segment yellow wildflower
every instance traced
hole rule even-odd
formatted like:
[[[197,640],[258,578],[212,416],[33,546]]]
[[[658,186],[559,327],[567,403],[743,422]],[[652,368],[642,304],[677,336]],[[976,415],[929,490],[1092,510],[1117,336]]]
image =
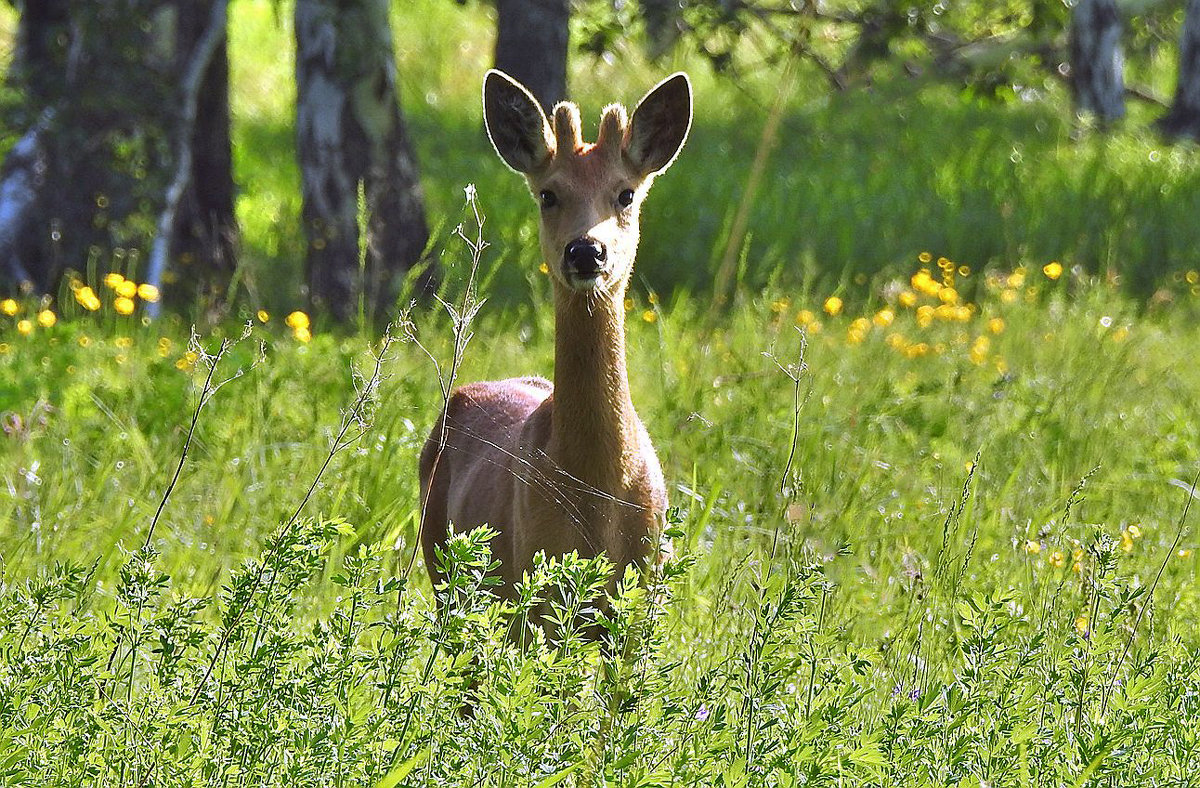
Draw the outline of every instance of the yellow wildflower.
[[[645,309],[642,314],[642,321],[649,323],[654,323],[657,319],[657,313],[652,309]]]
[[[837,296],[830,296],[824,303],[824,311],[832,316],[838,315],[842,310],[843,306],[843,302],[841,298]]]
[[[1066,562],[1066,555],[1061,551],[1054,551],[1047,559],[1048,563],[1052,566],[1060,569],[1064,567]]]
[[[57,321],[57,316],[51,309],[44,309],[37,314],[37,323],[46,329],[55,325]]]
[[[80,335],[77,340],[78,345],[85,348],[89,346],[91,342],[90,336],[84,335]]]
[[[157,302],[161,296],[159,290],[156,286],[146,283],[137,285],[136,290],[138,297],[147,302]]]
[[[19,310],[19,305],[17,301],[11,298],[7,298],[0,302],[0,312],[3,312],[5,315],[12,316],[16,315]]]
[[[796,314],[795,322],[797,326],[806,327],[815,322],[816,322],[816,316],[811,310],[803,309]]]
[[[310,329],[306,327],[295,327],[293,330],[294,337],[301,342],[306,343],[312,340],[312,335]]]
[[[950,305],[956,304],[958,300],[958,294],[955,288],[948,286],[944,286],[937,291],[938,298],[945,304]]]
[[[17,322],[17,329],[20,334],[28,336],[33,330],[33,323],[27,319],[23,319]]]
[[[270,317],[268,312],[262,309],[259,309],[256,314],[257,317],[260,322],[265,324],[265,323],[269,322]]]
[[[304,311],[296,310],[287,315],[284,322],[289,328],[296,329],[309,329],[311,326],[310,318]]]
[[[117,272],[111,272],[106,274],[103,281],[105,285],[115,290],[118,287],[126,280],[123,275]]]
[[[890,326],[893,322],[895,317],[895,314],[892,309],[884,307],[877,312],[872,319],[875,325],[881,327],[881,328]]]
[[[1134,545],[1134,538],[1127,529],[1121,531],[1121,542],[1120,547],[1124,552],[1128,553],[1132,552]]]
[[[1043,272],[1046,277],[1052,280],[1056,280],[1063,274],[1063,267],[1058,261],[1053,261],[1043,266]]]
[[[1033,540],[1026,540],[1024,547],[1025,552],[1032,555],[1035,555],[1040,553],[1042,549],[1040,542]]]
[[[790,306],[790,300],[785,297],[773,301],[770,306],[772,312],[778,314],[787,311]],[[654,303],[654,300],[649,303]]]
[[[1087,614],[1080,614],[1075,621],[1075,627],[1077,632],[1081,635],[1087,635],[1089,631],[1089,618]]]
[[[127,336],[119,336],[114,341],[115,347],[122,349],[127,349],[131,347],[133,343],[132,338]]]
[[[971,273],[971,268],[967,265],[964,264],[959,266],[957,270],[958,275],[964,277],[969,277]]]
[[[931,252],[924,251],[918,254],[918,260],[923,264],[927,264],[931,262],[932,258]]]
[[[658,296],[656,292],[651,291],[647,297],[649,303],[653,305],[658,303]],[[788,299],[784,299],[785,301]]]
[[[1177,556],[1182,559],[1185,559],[1191,556],[1193,552],[1191,548],[1182,548],[1177,551]]]
[[[127,297],[120,296],[114,300],[114,307],[117,312],[122,315],[131,315],[136,307],[133,300]]]
[[[935,311],[933,307],[928,305],[922,305],[917,309],[916,316],[917,324],[921,327],[928,327],[933,321],[935,315]]]
[[[898,302],[903,306],[911,308],[917,303],[917,295],[911,291],[906,290],[901,292],[900,292],[897,298]]]
[[[137,295],[138,287],[136,283],[130,280],[122,280],[114,289],[117,294],[122,297],[128,299],[132,299]]]
[[[543,274],[548,274],[549,270],[548,265],[543,261],[539,266],[539,272]]]
[[[911,359],[921,357],[929,354],[930,348],[928,344],[924,342],[906,345],[902,350],[905,357]]]
[[[986,362],[990,349],[990,339],[985,335],[980,335],[975,339],[969,352],[969,358],[975,364],[980,365]]]
[[[999,334],[1003,332],[1005,328],[1005,321],[999,317],[995,317],[988,320],[987,327],[988,331],[993,334]]]

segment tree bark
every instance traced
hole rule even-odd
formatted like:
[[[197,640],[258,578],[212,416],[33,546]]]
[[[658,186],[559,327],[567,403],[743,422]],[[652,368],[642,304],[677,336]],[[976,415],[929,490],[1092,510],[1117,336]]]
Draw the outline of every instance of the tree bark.
[[[527,87],[547,112],[557,103],[567,97],[566,72],[570,13],[569,0],[497,0],[497,34],[495,56],[496,67],[518,80]]]
[[[178,291],[190,300],[198,298],[205,303],[220,307],[236,267],[238,231],[234,203],[235,194],[230,127],[228,42],[223,26],[210,56],[198,50],[205,46],[215,6],[228,0],[189,0],[180,4],[176,42],[176,71],[181,89],[176,135],[188,133],[191,159],[186,187],[180,200],[170,243]],[[188,73],[193,61],[205,61],[204,70],[196,92],[193,96]],[[194,101],[191,113],[187,105]]]
[[[1161,132],[1172,138],[1187,138],[1200,142],[1200,0],[1188,0],[1181,39],[1177,86],[1172,105],[1166,114],[1155,123]]]
[[[167,117],[171,106],[170,65],[154,45],[156,26],[167,20],[168,0],[90,0],[85,4],[61,0],[26,2],[20,24],[18,62],[13,83],[23,92],[31,146],[18,145],[0,172],[0,238],[10,239],[1,254],[13,252],[12,238],[18,238],[19,266],[9,262],[0,267],[0,277],[28,276],[28,289],[46,293],[56,292],[64,270],[113,269],[137,274],[133,250],[146,245],[145,220],[150,207],[163,197]]]
[[[297,42],[297,118],[298,156],[302,176],[304,225],[308,242],[307,269],[311,303],[345,322],[357,316],[361,300],[368,314],[381,315],[390,307],[401,276],[419,262],[429,236],[416,166],[398,102],[394,59],[387,0],[297,0],[295,22]],[[360,272],[359,199],[360,184],[364,202],[366,238],[361,239],[364,269]]]
[[[1122,52],[1120,47],[1121,23],[1115,0],[1080,0],[1072,15],[1070,30],[1070,52],[1073,96],[1077,114],[1094,114],[1102,124],[1109,124],[1122,118],[1125,114]]]

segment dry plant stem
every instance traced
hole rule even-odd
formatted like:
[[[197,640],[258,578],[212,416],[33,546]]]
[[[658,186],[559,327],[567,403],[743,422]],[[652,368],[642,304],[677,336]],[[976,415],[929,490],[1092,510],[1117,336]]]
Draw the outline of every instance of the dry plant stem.
[[[1197,487],[1200,482],[1200,470],[1198,470],[1190,486],[1189,494],[1179,521],[1175,536],[1160,565],[1147,593],[1145,602],[1141,607],[1118,661],[1114,667],[1108,683],[1103,694],[1101,706],[1101,717],[1105,713],[1121,667],[1127,658],[1145,613],[1153,601],[1154,594],[1169,561],[1176,552],[1183,537],[1187,531],[1186,523],[1193,500],[1195,500]]]
[[[437,358],[417,337],[410,321],[404,320],[405,339],[413,342],[430,360],[437,376],[442,400],[442,413],[447,408],[465,355],[466,348],[473,335],[470,326],[483,302],[478,299],[476,289],[477,275],[483,252],[489,245],[483,237],[483,227],[485,219],[479,212],[474,184],[470,184],[465,190],[467,203],[472,212],[476,227],[475,240],[468,238],[462,225],[457,226],[454,233],[464,242],[470,251],[471,261],[467,280],[460,303],[455,307],[439,298],[439,302],[451,317],[453,325],[453,350],[448,371],[445,375]],[[411,573],[420,545],[428,501],[421,490],[423,498],[417,533],[404,574],[405,579]],[[435,475],[448,440],[448,423],[443,419],[438,438],[438,451],[435,456],[431,478]]]
[[[374,400],[379,384],[382,380],[382,366],[393,339],[389,330],[384,335],[379,352],[375,355],[372,373],[360,390],[354,402],[344,414],[338,433],[331,443],[330,449],[302,499],[284,526],[280,538],[285,537],[295,525],[335,456],[363,436],[368,429],[367,410]],[[224,654],[232,634],[248,612],[248,605],[225,630],[218,645],[188,703],[194,705]],[[262,584],[263,579],[274,553],[264,556],[252,582],[249,597],[253,597]],[[254,647],[257,647],[261,634],[270,592],[278,575],[272,575],[267,596],[260,611],[259,621],[255,632]],[[350,436],[351,428],[357,424],[359,431]]]
[[[792,431],[788,456],[780,480],[780,492],[783,499],[782,517],[786,522],[786,514],[791,502],[788,490],[788,483],[798,443],[800,414],[804,401],[800,392],[800,383],[807,369],[804,359],[807,348],[807,339],[804,330],[796,328],[800,335],[800,346],[797,359],[793,364],[782,364],[772,352],[764,353],[792,383],[793,395]],[[765,603],[769,585],[768,581],[774,571],[780,531],[780,526],[777,521],[773,534],[766,574],[760,586],[757,610],[761,611]],[[750,663],[747,667],[747,689],[752,688],[754,677],[757,671],[757,661],[762,647],[759,641],[760,617],[756,614],[751,636],[754,651],[750,655]],[[749,765],[752,749],[755,704],[751,697],[743,703],[746,722],[745,760]]]
[[[746,236],[751,211],[757,191],[763,179],[768,161],[778,141],[780,125],[787,101],[793,91],[793,58],[789,57],[783,67],[778,89],[765,123],[746,182],[746,186],[734,218],[716,277],[713,293],[712,309],[716,310],[727,301],[734,271],[742,244]]]

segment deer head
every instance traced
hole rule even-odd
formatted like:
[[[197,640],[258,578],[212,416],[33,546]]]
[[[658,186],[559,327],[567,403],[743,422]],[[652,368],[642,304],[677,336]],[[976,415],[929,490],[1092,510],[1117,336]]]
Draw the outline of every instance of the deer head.
[[[615,103],[603,109],[596,143],[583,143],[578,106],[569,102],[558,103],[548,119],[535,98],[522,85],[498,70],[487,71],[482,92],[487,133],[500,158],[512,169],[524,175],[540,206],[540,241],[543,258],[558,285],[582,294],[622,294],[632,271],[639,235],[639,208],[655,177],[672,163],[686,140],[692,117],[692,94],[689,80],[683,72],[670,76],[649,91],[629,118],[624,107]]]

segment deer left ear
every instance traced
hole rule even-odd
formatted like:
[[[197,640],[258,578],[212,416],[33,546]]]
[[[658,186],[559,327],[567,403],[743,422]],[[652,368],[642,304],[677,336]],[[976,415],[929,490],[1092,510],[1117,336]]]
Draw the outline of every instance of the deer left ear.
[[[675,159],[687,138],[692,118],[692,89],[687,75],[680,72],[665,79],[648,92],[635,109],[630,124],[624,153],[633,165],[644,177],[664,171]]]

